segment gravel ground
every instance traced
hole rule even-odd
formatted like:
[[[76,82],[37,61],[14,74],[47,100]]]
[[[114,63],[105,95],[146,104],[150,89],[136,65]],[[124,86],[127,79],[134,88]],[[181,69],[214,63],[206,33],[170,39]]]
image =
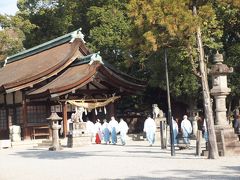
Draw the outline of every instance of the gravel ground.
[[[232,157],[221,157],[216,160],[210,160],[205,157],[198,157],[194,155],[195,151],[195,147],[192,145],[190,149],[184,150],[180,150],[176,149],[176,156],[171,156],[170,149],[165,150],[161,150],[159,144],[149,147],[147,141],[133,141],[129,140],[125,146],[115,145],[98,145],[94,144],[77,148],[64,148],[63,150],[56,152],[49,151],[45,148],[32,148],[23,147],[4,149],[0,150],[0,180],[80,180],[97,179],[101,180],[108,179],[131,179],[135,180],[140,179],[222,179],[230,180],[231,179],[240,180],[240,156]]]

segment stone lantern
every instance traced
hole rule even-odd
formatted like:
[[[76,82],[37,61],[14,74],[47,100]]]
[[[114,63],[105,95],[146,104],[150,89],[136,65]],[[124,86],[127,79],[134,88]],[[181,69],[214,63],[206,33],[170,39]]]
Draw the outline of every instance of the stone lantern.
[[[60,146],[58,131],[61,127],[62,126],[58,124],[58,121],[62,119],[62,118],[58,116],[56,112],[52,112],[51,116],[48,118],[47,118],[50,122],[50,127],[52,130],[52,146],[48,149],[52,151],[57,151],[62,149],[61,144]]]
[[[212,76],[212,88],[210,91],[211,95],[214,96],[216,108],[215,111],[216,114],[215,125],[219,127],[223,127],[228,126],[227,118],[226,113],[227,109],[226,108],[226,96],[230,93],[231,89],[227,87],[227,76],[228,74],[233,72],[233,68],[229,68],[226,64],[223,64],[223,56],[217,52],[217,54],[215,54],[214,59],[215,64],[212,67],[210,71],[210,75]]]

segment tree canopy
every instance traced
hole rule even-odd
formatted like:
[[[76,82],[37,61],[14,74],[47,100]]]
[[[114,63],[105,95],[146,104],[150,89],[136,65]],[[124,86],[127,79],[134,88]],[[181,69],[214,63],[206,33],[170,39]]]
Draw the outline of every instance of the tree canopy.
[[[197,59],[198,51],[196,44],[196,32],[197,26],[200,26],[202,31],[202,38],[206,55],[205,59],[211,64],[212,55],[218,50],[224,52],[227,64],[231,65],[237,69],[240,60],[239,55],[239,10],[240,4],[238,0],[213,0],[215,1],[203,0],[190,1],[182,0],[155,0],[151,1],[145,0],[110,0],[88,1],[81,0],[77,1],[71,0],[18,0],[19,13],[12,17],[1,15],[1,23],[5,31],[0,31],[0,35],[2,44],[1,51],[2,59],[24,48],[29,48],[47,41],[72,31],[81,27],[89,47],[94,52],[99,51],[104,59],[129,74],[148,81],[150,87],[159,87],[162,89],[166,89],[165,77],[164,73],[163,52],[164,48],[168,49],[169,62],[170,84],[171,94],[173,97],[186,102],[185,99],[198,99],[201,91],[198,70],[199,72],[198,57]],[[239,74],[236,70],[231,76],[231,87],[233,91],[232,96],[239,99]],[[14,30],[18,38],[13,42],[8,41],[13,41],[7,33]],[[193,16],[192,11],[192,7],[195,2],[197,5],[198,16]]]
[[[1,15],[0,13],[0,29],[1,27],[0,34],[0,61],[5,59],[8,56],[16,53],[24,49],[23,42],[25,38],[25,36],[24,32],[29,32],[34,26],[35,25],[31,24],[29,20],[26,20],[20,16],[16,15],[17,16]]]

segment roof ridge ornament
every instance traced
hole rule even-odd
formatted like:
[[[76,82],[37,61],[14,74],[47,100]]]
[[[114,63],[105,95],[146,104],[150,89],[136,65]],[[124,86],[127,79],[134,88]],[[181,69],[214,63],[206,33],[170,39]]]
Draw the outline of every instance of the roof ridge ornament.
[[[44,51],[52,48],[63,44],[66,43],[71,43],[76,39],[81,39],[83,43],[85,43],[84,38],[84,36],[81,31],[81,28],[78,29],[74,31],[64,35],[51,40],[33,47],[22,51],[16,54],[9,56],[7,60],[6,64],[8,64],[15,61],[20,60],[27,57],[40,53]]]
[[[6,66],[6,65],[8,61],[9,57],[6,57],[4,61],[3,67]]]
[[[104,64],[102,60],[102,58],[99,54],[101,53],[100,52],[92,54],[91,59],[89,63],[89,65],[91,65],[95,62],[97,61],[102,64]]]
[[[83,29],[81,28],[77,29],[79,30],[74,31],[71,35],[72,39],[70,41],[71,44],[75,39],[81,39],[85,44],[84,37],[84,36],[81,31]]]

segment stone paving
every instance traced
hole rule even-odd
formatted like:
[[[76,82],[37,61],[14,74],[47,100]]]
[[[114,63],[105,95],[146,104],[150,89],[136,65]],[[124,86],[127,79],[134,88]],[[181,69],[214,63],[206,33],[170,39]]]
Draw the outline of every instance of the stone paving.
[[[101,180],[110,179],[131,179],[135,180],[142,179],[195,179],[213,179],[240,180],[240,156],[230,157],[221,157],[216,160],[210,160],[205,157],[199,157],[195,156],[195,152],[194,141],[191,145],[191,149],[183,150],[176,149],[176,156],[171,156],[170,147],[162,151],[159,144],[149,147],[147,141],[134,141],[128,140],[127,145],[123,146],[115,145],[94,144],[77,148],[65,148],[61,151],[53,152],[43,148],[22,147],[5,149],[0,150],[0,180],[86,180],[97,179]]]

